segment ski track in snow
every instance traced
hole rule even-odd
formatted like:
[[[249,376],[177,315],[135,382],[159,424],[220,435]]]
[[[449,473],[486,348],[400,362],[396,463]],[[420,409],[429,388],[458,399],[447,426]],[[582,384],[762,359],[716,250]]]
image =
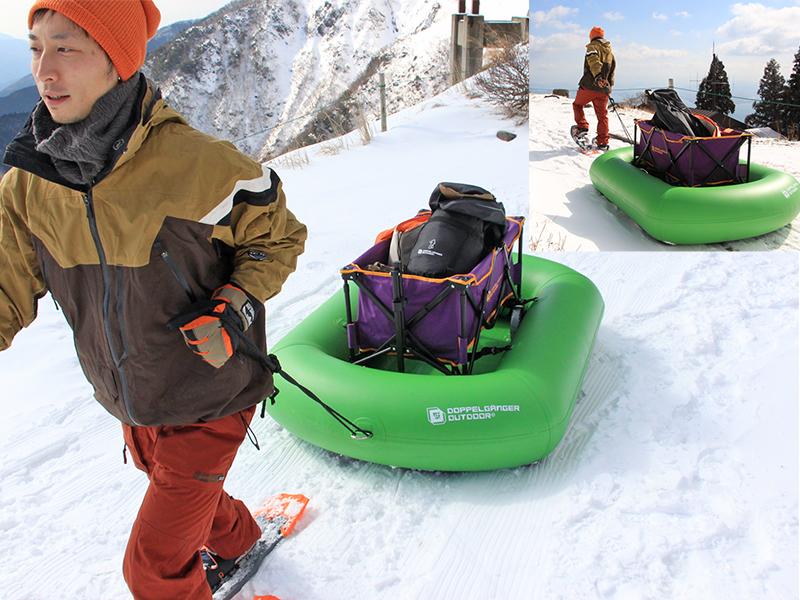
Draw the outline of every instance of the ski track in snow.
[[[601,290],[607,308],[577,405],[562,443],[538,464],[482,473],[427,472],[376,465],[339,456],[302,442],[267,417],[252,422],[262,450],[244,442],[225,487],[253,507],[278,492],[302,493],[312,498],[303,520],[269,557],[239,599],[270,593],[287,600],[510,600],[758,598],[789,600],[798,597],[798,257],[796,253],[561,252],[542,255],[586,274]],[[75,358],[69,329],[50,301],[43,300],[38,318],[0,358],[3,385],[0,448],[0,559],[14,567],[0,572],[0,588],[9,600],[130,598],[120,572],[129,530],[147,485],[145,476],[122,462],[121,426],[94,401]],[[513,127],[477,102],[450,91],[439,99],[390,117],[390,130],[366,147],[354,146],[335,156],[310,154],[312,162],[299,170],[278,167],[291,207],[312,233],[297,271],[267,308],[271,345],[340,286],[338,269],[362,252],[378,232],[416,213],[439,180],[481,184],[503,200],[510,215],[528,208],[528,183],[518,180],[526,159],[525,127]],[[507,145],[493,136],[499,128],[514,130],[520,137]],[[514,390],[497,390],[498,398],[513,397]]]
[[[599,283],[609,306],[593,360],[602,359],[605,346],[626,365],[602,427],[592,436],[556,527],[557,536],[566,547],[582,547],[576,556],[556,555],[545,598],[568,598],[581,589],[582,597],[715,598],[793,598],[797,596],[797,280],[797,255],[678,254],[664,255],[628,254],[600,262],[589,255],[567,255],[566,261]]]
[[[790,224],[774,232],[745,240],[705,245],[669,245],[653,239],[622,211],[604,197],[591,183],[589,169],[594,157],[581,154],[568,132],[574,121],[571,99],[531,93],[529,129],[529,172],[531,184],[530,213],[530,237],[540,251],[557,249],[614,251],[623,250],[662,251],[723,251],[800,250],[800,215]],[[772,140],[754,139],[750,161],[789,173],[800,181],[800,145]],[[651,118],[646,112],[620,108],[618,114],[610,110],[608,117],[611,134],[630,139],[634,136],[634,118]],[[590,126],[590,136],[596,135],[596,118],[592,107],[585,110]],[[610,149],[621,148],[629,144],[611,137]],[[741,152],[746,155],[746,145]]]

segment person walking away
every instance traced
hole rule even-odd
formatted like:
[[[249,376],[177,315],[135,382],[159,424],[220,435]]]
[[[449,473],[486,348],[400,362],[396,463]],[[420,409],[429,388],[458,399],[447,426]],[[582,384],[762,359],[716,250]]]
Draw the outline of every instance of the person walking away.
[[[124,442],[136,466],[148,475],[149,485],[131,533],[123,563],[123,574],[135,600],[212,600],[211,578],[204,569],[200,550],[204,545],[221,560],[233,559],[247,552],[262,534],[246,505],[224,493],[223,484],[257,405],[274,391],[271,372],[235,352],[242,335],[266,352],[264,302],[278,293],[303,250],[308,231],[289,210],[278,174],[238,152],[232,145],[199,133],[165,102],[156,86],[141,73],[147,42],[157,31],[161,14],[152,0],[36,0],[28,13],[32,72],[41,97],[26,125],[7,148],[3,162],[12,167],[0,183],[0,351],[8,348],[17,332],[35,319],[38,300],[49,291],[72,328],[78,358],[100,404],[122,422]]]
[[[604,39],[604,29],[595,26],[590,33],[590,42],[586,47],[586,53],[584,61],[584,71],[579,83],[579,88],[573,103],[574,116],[577,129],[576,136],[584,138],[588,137],[589,125],[584,113],[584,106],[590,103],[593,105],[598,122],[597,128],[596,147],[602,151],[607,151],[609,142],[609,130],[607,104],[613,87],[616,64],[610,43]]]

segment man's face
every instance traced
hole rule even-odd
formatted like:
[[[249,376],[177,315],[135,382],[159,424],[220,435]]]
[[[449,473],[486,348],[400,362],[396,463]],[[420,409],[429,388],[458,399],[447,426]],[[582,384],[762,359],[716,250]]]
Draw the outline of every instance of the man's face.
[[[96,101],[116,85],[118,78],[117,70],[109,64],[106,54],[95,40],[88,36],[71,20],[59,13],[50,11],[34,24],[29,36],[32,55],[31,68],[38,90],[54,121],[61,124],[77,122],[87,117]]]

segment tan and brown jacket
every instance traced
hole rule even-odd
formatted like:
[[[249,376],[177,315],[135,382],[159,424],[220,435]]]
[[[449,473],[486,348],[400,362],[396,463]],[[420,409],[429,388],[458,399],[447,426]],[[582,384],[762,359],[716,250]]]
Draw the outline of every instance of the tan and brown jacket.
[[[586,47],[586,53],[584,63],[584,73],[579,82],[579,86],[587,90],[600,92],[611,95],[614,82],[614,78],[616,66],[615,58],[609,42],[603,38],[593,38]],[[603,80],[607,82],[607,86],[600,86],[595,82],[597,75],[602,75]]]
[[[166,328],[167,321],[194,302],[206,298],[228,281],[243,289],[261,303],[278,293],[303,250],[307,229],[288,211],[280,180],[274,172],[242,155],[232,145],[195,131],[148,86],[142,86],[135,123],[115,147],[115,154],[92,186],[81,189],[60,179],[47,157],[35,151],[29,123],[8,148],[4,161],[13,167],[0,182],[0,350],[7,348],[17,332],[35,319],[38,299],[49,290],[73,329],[78,358],[100,404],[127,425],[181,425],[223,417],[258,403],[272,392],[272,376],[251,359],[235,356],[218,370],[201,360],[187,348],[180,333]],[[263,309],[247,333],[263,349],[267,349]]]

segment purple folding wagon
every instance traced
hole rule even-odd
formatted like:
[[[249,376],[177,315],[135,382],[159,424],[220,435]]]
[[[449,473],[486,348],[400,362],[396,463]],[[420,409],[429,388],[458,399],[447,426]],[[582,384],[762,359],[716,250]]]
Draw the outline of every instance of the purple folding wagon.
[[[634,134],[634,160],[632,164],[641,168],[673,185],[691,187],[698,187],[740,183],[749,181],[750,148],[751,134],[729,129],[720,130],[719,135],[708,137],[694,137],[668,131],[655,126],[649,121],[636,118]],[[746,163],[740,163],[739,155],[740,148],[746,141],[748,146]]]
[[[389,354],[397,356],[397,372],[404,372],[406,358],[421,360],[446,374],[469,374],[477,357],[480,334],[483,329],[492,327],[502,306],[510,309],[512,330],[521,318],[524,302],[521,298],[521,243],[524,217],[506,217],[508,229],[499,246],[490,251],[471,272],[435,279],[404,273],[400,262],[389,265],[390,239],[380,241],[340,271],[344,281],[350,361],[361,365],[375,358]],[[350,281],[358,286],[357,318],[353,318],[349,288]],[[513,247],[516,242],[517,246],[515,262]]]

